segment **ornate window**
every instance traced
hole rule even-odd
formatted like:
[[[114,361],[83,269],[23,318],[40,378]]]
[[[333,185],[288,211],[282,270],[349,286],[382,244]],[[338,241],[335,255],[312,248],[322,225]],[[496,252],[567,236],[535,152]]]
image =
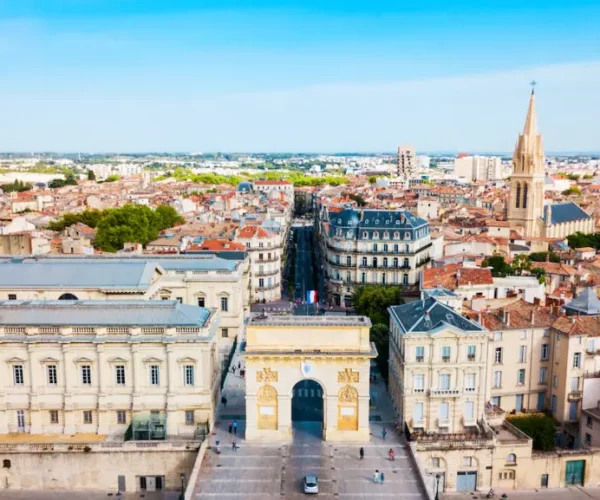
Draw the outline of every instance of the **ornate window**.
[[[527,208],[528,198],[528,184],[526,183],[524,183],[523,188],[523,195],[522,204],[523,208]]]
[[[519,184],[518,182],[516,185],[516,199],[515,206],[516,208],[520,208],[521,187],[521,186],[520,182]]]

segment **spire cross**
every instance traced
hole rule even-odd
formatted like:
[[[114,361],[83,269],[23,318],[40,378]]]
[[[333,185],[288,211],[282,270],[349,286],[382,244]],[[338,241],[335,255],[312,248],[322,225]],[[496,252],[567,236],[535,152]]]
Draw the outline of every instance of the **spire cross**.
[[[535,87],[537,84],[538,83],[534,80],[533,79],[530,83],[530,84],[532,88],[532,94],[536,93],[535,92]]]

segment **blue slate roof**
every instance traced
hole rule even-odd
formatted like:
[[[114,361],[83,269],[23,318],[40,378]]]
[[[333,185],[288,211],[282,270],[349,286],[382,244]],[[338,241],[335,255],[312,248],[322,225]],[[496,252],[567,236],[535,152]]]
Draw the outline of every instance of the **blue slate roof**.
[[[398,210],[382,210],[366,209],[362,210],[362,219],[361,212],[351,208],[347,208],[339,212],[330,212],[330,222],[332,226],[341,227],[357,227],[361,229],[411,229],[428,225],[427,221],[415,215],[408,211]]]
[[[87,260],[35,260],[31,259],[21,260],[0,260],[0,288],[72,288],[125,289],[135,291],[143,291],[147,290],[157,269],[157,263],[144,261],[97,261],[91,262]]]
[[[573,202],[565,202],[563,203],[556,203],[551,205],[551,218],[550,223],[555,224],[591,218],[583,209]],[[548,205],[545,205],[542,218],[544,222],[547,222]]]
[[[163,326],[170,327],[185,326],[202,327],[206,325],[211,313],[210,309],[181,304],[177,301],[151,301],[143,300],[91,301],[0,301],[0,325],[96,326]]]
[[[432,333],[441,327],[448,326],[448,325],[464,331],[485,331],[482,326],[463,317],[450,307],[434,298],[430,297],[428,299],[417,301],[402,305],[393,306],[388,309],[392,317],[399,325],[403,334],[416,332],[423,333]]]
[[[580,295],[564,306],[563,307],[568,313],[588,315],[600,315],[600,300],[597,295],[595,289],[592,287],[585,287]]]
[[[450,297],[453,298],[457,298],[461,296],[448,289],[441,287],[437,287],[439,288],[425,289],[424,288],[423,293],[426,298],[433,297],[435,298],[440,297],[446,298]]]

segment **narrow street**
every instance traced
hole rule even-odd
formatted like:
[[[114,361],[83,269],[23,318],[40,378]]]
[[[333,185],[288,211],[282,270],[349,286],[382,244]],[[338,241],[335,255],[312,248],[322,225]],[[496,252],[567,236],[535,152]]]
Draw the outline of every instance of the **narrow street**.
[[[318,281],[315,276],[320,269],[315,269],[315,251],[316,243],[314,239],[314,230],[312,226],[294,227],[293,229],[296,233],[296,260],[295,265],[294,300],[301,302],[294,309],[294,314],[299,315],[310,315],[318,313],[318,303],[312,304],[306,304],[307,292],[313,290],[319,291],[320,287]],[[317,300],[321,300],[320,295]]]

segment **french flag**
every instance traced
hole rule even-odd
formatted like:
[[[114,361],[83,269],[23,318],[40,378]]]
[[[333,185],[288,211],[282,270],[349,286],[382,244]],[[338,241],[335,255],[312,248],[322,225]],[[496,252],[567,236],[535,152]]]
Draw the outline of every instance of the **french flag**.
[[[316,290],[306,291],[306,303],[308,304],[312,304],[317,302],[317,292]]]

